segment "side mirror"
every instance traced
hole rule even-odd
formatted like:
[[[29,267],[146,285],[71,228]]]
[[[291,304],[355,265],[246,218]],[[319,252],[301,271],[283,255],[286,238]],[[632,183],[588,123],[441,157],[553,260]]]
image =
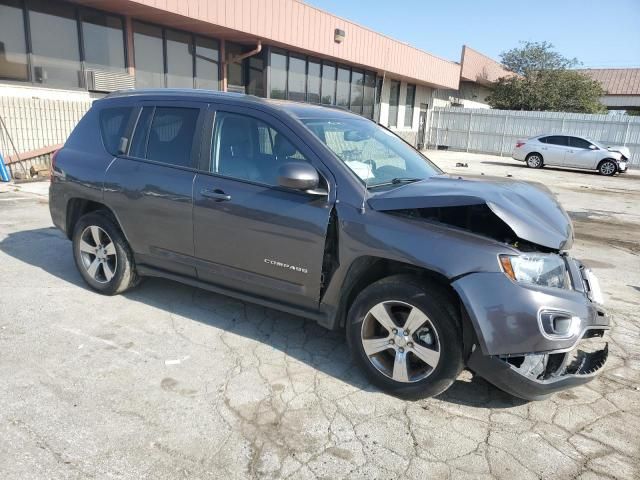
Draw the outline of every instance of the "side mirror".
[[[305,162],[289,162],[284,164],[279,168],[278,175],[278,183],[280,186],[296,190],[307,191],[313,191],[317,189],[320,181],[319,175],[316,169],[311,165]]]
[[[589,147],[590,150],[598,150],[599,148],[595,145],[591,144]]]

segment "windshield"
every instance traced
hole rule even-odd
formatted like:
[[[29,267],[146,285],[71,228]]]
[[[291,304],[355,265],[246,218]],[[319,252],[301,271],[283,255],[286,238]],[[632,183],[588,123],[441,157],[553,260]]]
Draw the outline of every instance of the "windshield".
[[[391,132],[367,120],[355,118],[334,120],[324,119],[306,119],[302,120],[311,131],[370,188],[376,186],[397,184],[425,179],[443,173],[440,169]]]

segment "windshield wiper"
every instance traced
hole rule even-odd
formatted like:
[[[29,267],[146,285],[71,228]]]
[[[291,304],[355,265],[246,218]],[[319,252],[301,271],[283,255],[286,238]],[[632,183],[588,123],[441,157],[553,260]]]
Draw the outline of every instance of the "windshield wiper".
[[[420,181],[425,179],[414,177],[396,177],[386,182],[375,184],[369,185],[368,188],[369,188],[392,185],[396,185],[404,183],[411,183]]]

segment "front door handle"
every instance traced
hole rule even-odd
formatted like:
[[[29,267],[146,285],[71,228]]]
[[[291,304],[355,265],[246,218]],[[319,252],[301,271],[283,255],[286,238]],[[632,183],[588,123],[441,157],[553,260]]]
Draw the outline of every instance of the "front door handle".
[[[209,189],[202,189],[200,192],[203,197],[211,198],[217,201],[231,201],[231,196],[223,192],[222,190],[218,189],[213,190]]]

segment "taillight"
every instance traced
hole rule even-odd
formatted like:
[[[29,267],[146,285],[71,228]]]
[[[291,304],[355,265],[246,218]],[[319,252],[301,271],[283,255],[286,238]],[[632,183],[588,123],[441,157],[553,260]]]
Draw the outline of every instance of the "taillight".
[[[50,169],[49,173],[50,178],[53,177],[53,173],[55,168],[56,158],[60,150],[56,150],[51,154],[50,163]]]
[[[525,146],[525,142],[518,141],[516,144],[516,148],[519,148],[523,146],[524,144]]]

